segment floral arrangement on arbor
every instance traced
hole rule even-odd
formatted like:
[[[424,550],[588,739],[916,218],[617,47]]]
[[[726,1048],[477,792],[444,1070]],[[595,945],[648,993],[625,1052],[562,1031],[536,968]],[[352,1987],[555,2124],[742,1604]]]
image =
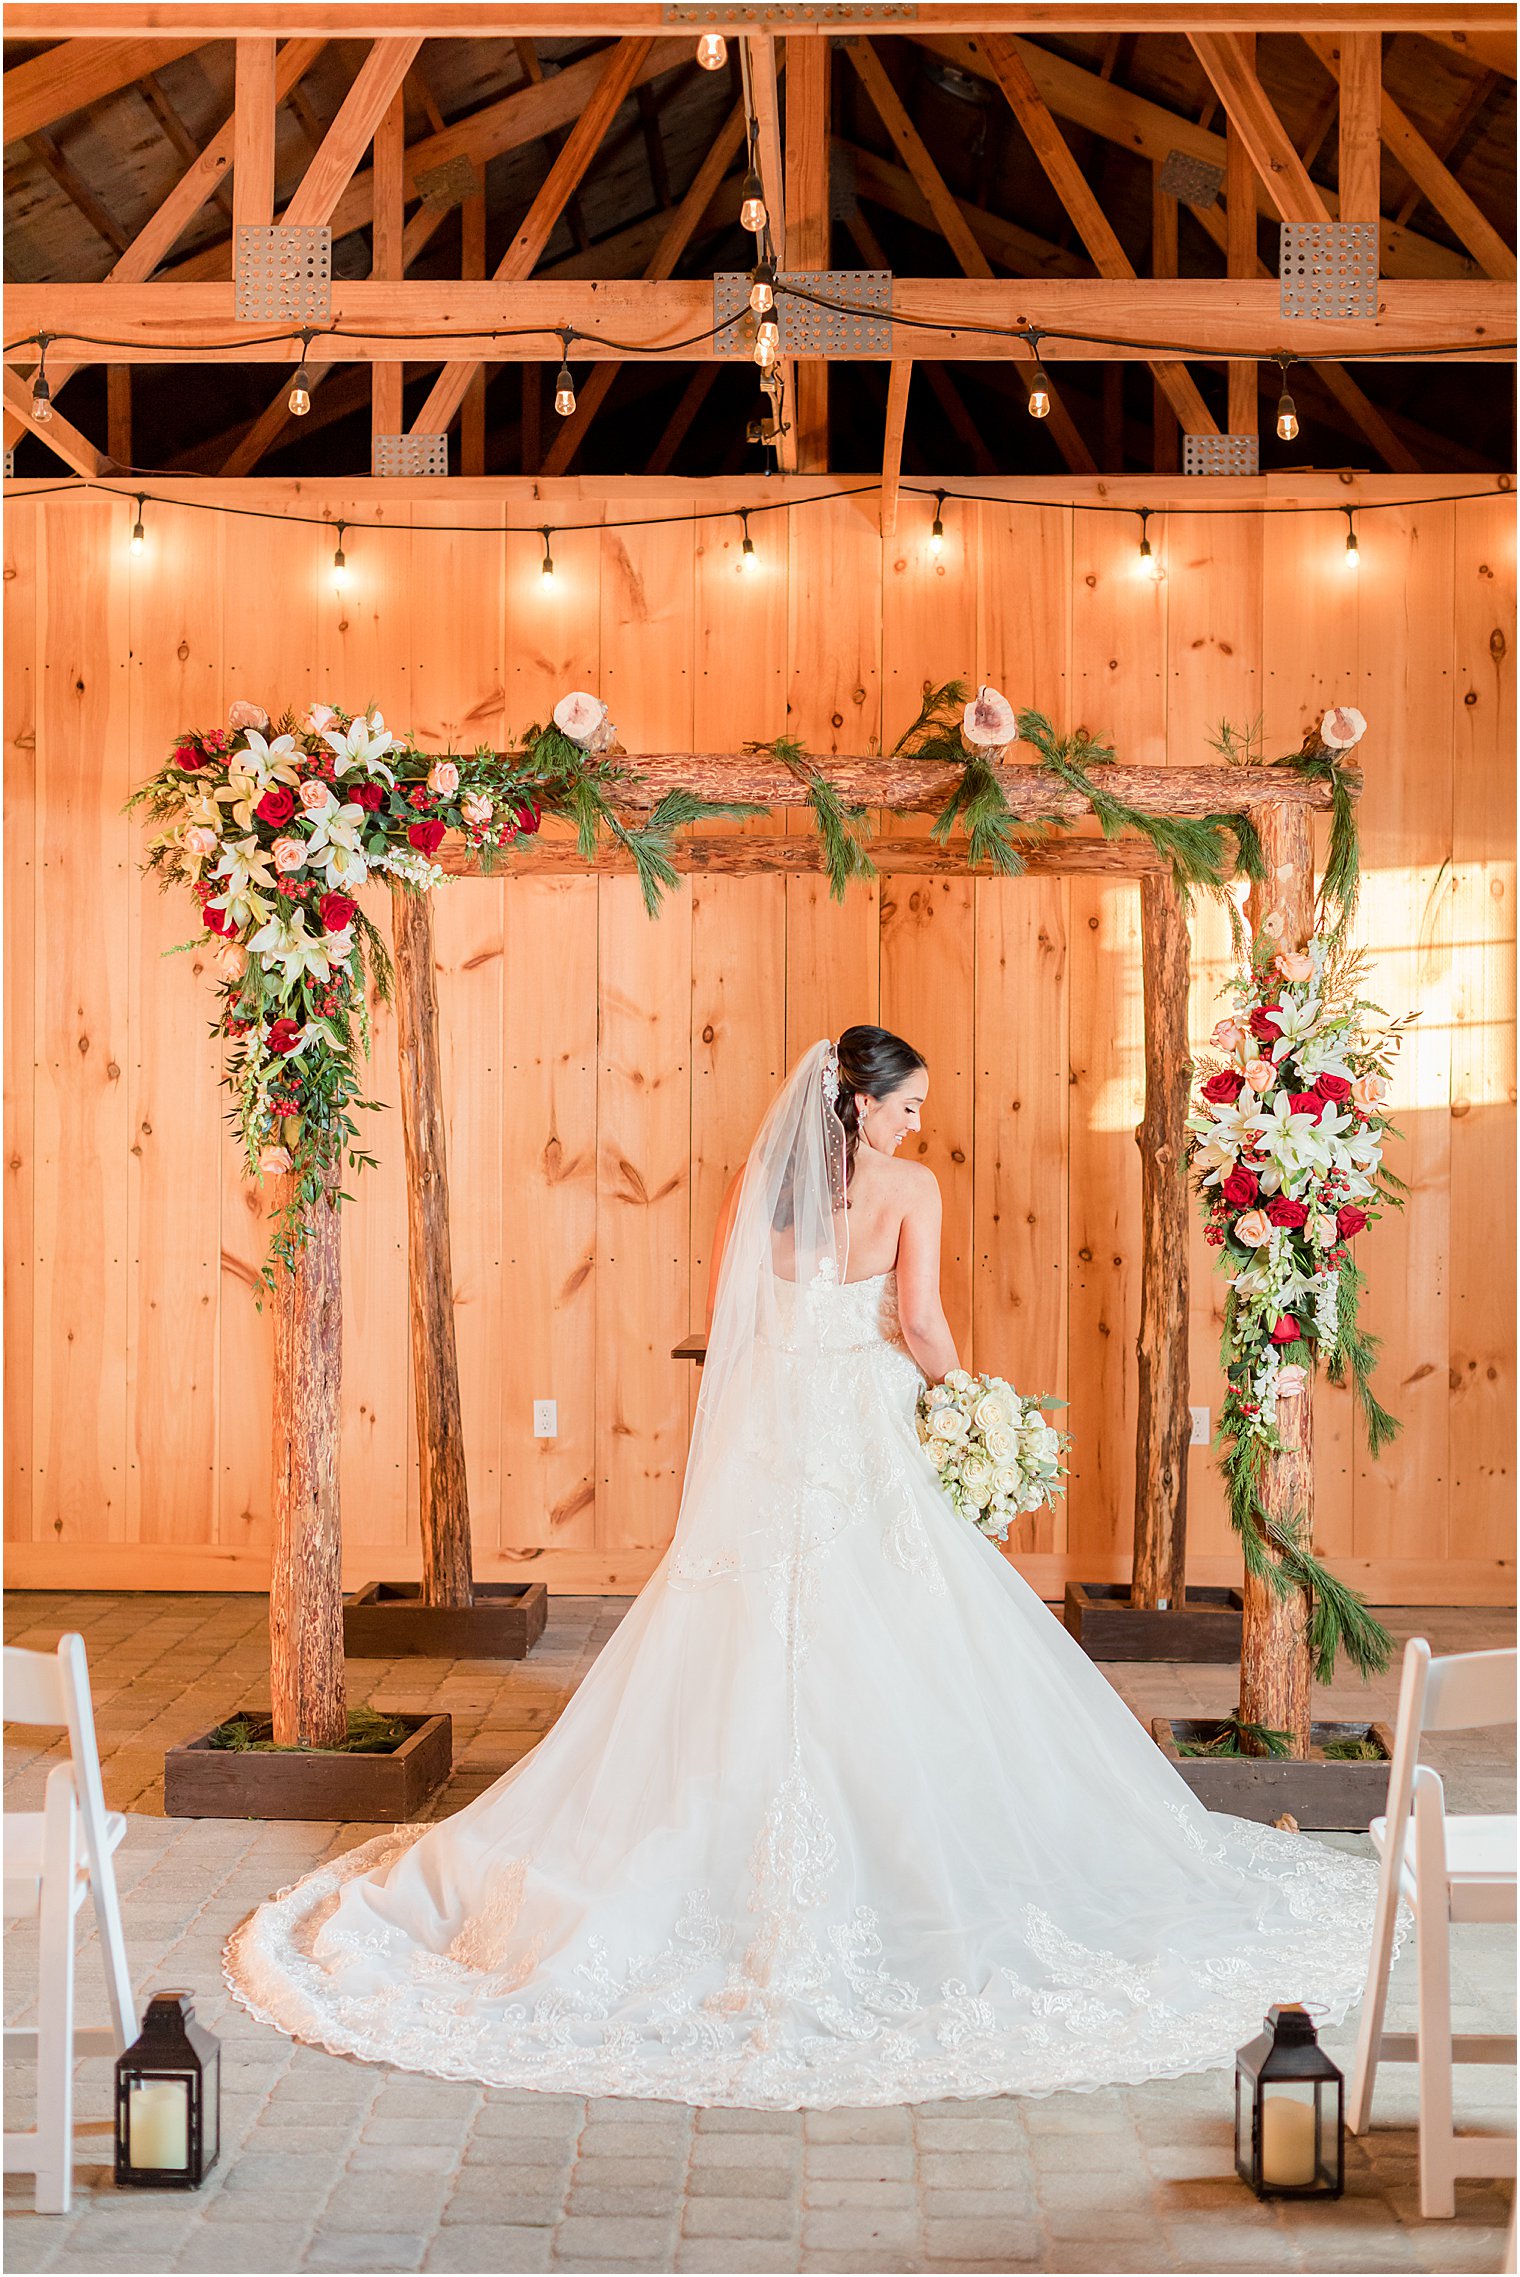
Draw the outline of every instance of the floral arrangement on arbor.
[[[223,1074],[248,1173],[289,1175],[264,1268],[265,1284],[293,1264],[304,1212],[327,1193],[342,1202],[341,1177],[376,1159],[361,1148],[354,1113],[382,1104],[364,1097],[360,1063],[370,1048],[366,974],[388,1002],[392,969],[385,939],[356,897],[366,884],[382,877],[416,893],[445,882],[435,858],[448,832],[458,833],[486,872],[549,811],[573,819],[585,854],[606,831],[632,852],[651,912],[675,875],[668,856],[672,831],[703,815],[755,812],[673,793],[636,829],[614,814],[608,792],[621,776],[606,705],[578,691],[561,701],[549,726],[530,729],[521,752],[437,756],[388,728],[378,708],[356,713],[322,703],[275,719],[256,702],[235,702],[225,728],[181,734],[163,768],[131,795],[156,824],[146,866],[193,893],[215,947],[219,1009],[213,1028],[227,1043]]]
[[[1048,1397],[1023,1397],[1002,1377],[954,1369],[938,1384],[926,1386],[916,1403],[916,1434],[935,1468],[939,1483],[957,1511],[992,1539],[1006,1540],[1010,1520],[1052,1504],[1065,1489],[1066,1470],[1061,1456],[1071,1440],[1047,1421],[1043,1410],[1061,1404]]]
[[[1281,950],[1266,928],[1254,945],[1248,970],[1229,985],[1237,1009],[1215,1027],[1188,1123],[1190,1160],[1210,1242],[1229,1278],[1222,1352],[1227,1386],[1219,1429],[1232,1518],[1252,1569],[1313,1593],[1316,1672],[1327,1680],[1341,1649],[1367,1674],[1386,1666],[1390,1641],[1359,1599],[1319,1565],[1308,1542],[1263,1510],[1258,1490],[1264,1459],[1278,1447],[1283,1403],[1302,1397],[1320,1360],[1332,1384],[1349,1383],[1374,1455],[1399,1429],[1371,1388],[1378,1344],[1358,1323],[1364,1277],[1355,1257],[1356,1241],[1387,1207],[1402,1207],[1403,1186],[1385,1164],[1391,1071],[1408,1020],[1392,1020],[1361,993],[1364,959],[1321,931],[1300,952]]]

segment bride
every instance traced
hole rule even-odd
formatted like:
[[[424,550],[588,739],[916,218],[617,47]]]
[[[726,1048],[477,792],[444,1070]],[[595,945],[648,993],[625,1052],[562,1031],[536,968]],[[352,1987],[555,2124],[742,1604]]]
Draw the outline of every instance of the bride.
[[[922,1056],[880,1028],[856,1027],[807,1051],[780,1091],[722,1208],[709,1307],[709,1346],[677,1528],[665,1556],[551,1731],[480,1798],[444,1822],[382,1834],[262,1905],[228,1942],[228,1983],[255,2016],[327,2049],[442,2076],[545,2090],[777,2109],[1087,2089],[1226,2066],[1274,2001],[1309,2001],[1338,2019],[1361,1989],[1371,1926],[1376,1869],[1313,1841],[1204,1811],[1109,1684],[990,1541],[951,1508],[915,1435],[916,1394],[958,1364],[939,1294],[940,1194],[927,1167],[893,1159],[929,1089]]]

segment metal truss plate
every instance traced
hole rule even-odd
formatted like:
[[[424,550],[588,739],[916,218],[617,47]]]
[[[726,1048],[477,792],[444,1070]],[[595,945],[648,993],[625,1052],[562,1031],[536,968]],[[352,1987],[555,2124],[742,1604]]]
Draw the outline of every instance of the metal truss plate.
[[[483,189],[482,179],[467,154],[459,153],[442,165],[419,171],[415,177],[415,186],[419,194],[431,203],[451,206],[459,204]]]
[[[1285,224],[1280,225],[1280,313],[1284,318],[1319,320],[1375,319],[1378,312],[1378,232],[1372,224]]]
[[[916,21],[920,12],[915,0],[905,4],[876,4],[876,0],[770,0],[770,4],[713,5],[711,0],[667,0],[661,11],[664,24],[675,26],[713,27],[723,30],[739,27],[821,27],[847,26],[859,22],[875,23],[884,19],[905,22]]]
[[[297,226],[240,224],[236,232],[235,313],[239,321],[328,319],[331,315],[332,233],[329,225]]]
[[[892,272],[866,271],[778,272],[774,313],[779,327],[781,355],[889,354],[892,346]],[[714,323],[727,326],[714,343],[721,354],[747,358],[753,354],[754,320],[748,308],[749,272],[721,272],[714,276]],[[795,296],[800,293],[815,294],[840,306],[823,307]]]
[[[1166,194],[1195,208],[1206,209],[1215,205],[1224,181],[1223,169],[1184,151],[1173,148],[1163,163],[1158,179],[1158,186]]]
[[[1260,438],[1253,434],[1215,434],[1211,435],[1187,435],[1184,439],[1184,473],[1188,476],[1247,475],[1254,476],[1260,473]]]
[[[4,457],[4,475],[7,480],[13,478],[15,473],[15,449],[13,447],[5,450]]]
[[[377,434],[372,439],[372,474],[382,477],[446,476],[448,472],[448,439],[446,433],[403,432],[395,434]]]

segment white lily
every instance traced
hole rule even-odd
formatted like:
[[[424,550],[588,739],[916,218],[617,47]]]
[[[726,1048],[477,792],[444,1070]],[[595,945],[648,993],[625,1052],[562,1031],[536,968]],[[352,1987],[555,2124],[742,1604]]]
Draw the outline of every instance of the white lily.
[[[228,898],[246,898],[253,889],[262,888],[272,893],[276,886],[269,850],[261,847],[255,837],[227,842],[213,875],[227,879]]]
[[[262,732],[250,727],[244,731],[245,749],[235,755],[231,765],[252,776],[266,789],[274,779],[294,784],[298,779],[295,763],[299,756],[293,735],[285,732],[270,743]]]
[[[1318,1118],[1308,1113],[1290,1111],[1288,1095],[1282,1092],[1271,1107],[1248,1118],[1258,1152],[1266,1156],[1269,1167],[1261,1174],[1262,1189],[1269,1194],[1281,1187],[1288,1188],[1306,1176],[1333,1167],[1336,1140],[1350,1127],[1352,1120],[1327,1107]]]
[[[309,867],[323,870],[330,887],[364,884],[370,867],[360,845],[367,811],[352,801],[340,804],[334,799],[311,815],[311,831],[306,850]]]
[[[304,911],[297,907],[288,918],[275,914],[247,943],[248,953],[260,955],[267,964],[280,966],[287,986],[305,972],[318,982],[325,982],[329,977],[332,963],[328,937],[306,932]]]
[[[337,755],[340,773],[345,774],[358,770],[370,777],[381,777],[390,785],[395,781],[392,771],[381,763],[384,754],[394,748],[396,738],[384,727],[383,715],[377,712],[355,719],[345,733],[330,728],[324,732],[324,739]]]

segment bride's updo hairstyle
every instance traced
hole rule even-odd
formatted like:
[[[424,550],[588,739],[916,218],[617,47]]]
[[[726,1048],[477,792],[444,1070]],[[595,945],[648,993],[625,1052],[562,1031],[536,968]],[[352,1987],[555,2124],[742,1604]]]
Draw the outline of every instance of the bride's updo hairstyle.
[[[878,1026],[855,1025],[842,1032],[837,1044],[839,1079],[836,1111],[846,1133],[846,1178],[852,1172],[859,1139],[859,1118],[855,1096],[860,1093],[874,1100],[884,1098],[928,1067],[925,1059],[902,1038]]]

